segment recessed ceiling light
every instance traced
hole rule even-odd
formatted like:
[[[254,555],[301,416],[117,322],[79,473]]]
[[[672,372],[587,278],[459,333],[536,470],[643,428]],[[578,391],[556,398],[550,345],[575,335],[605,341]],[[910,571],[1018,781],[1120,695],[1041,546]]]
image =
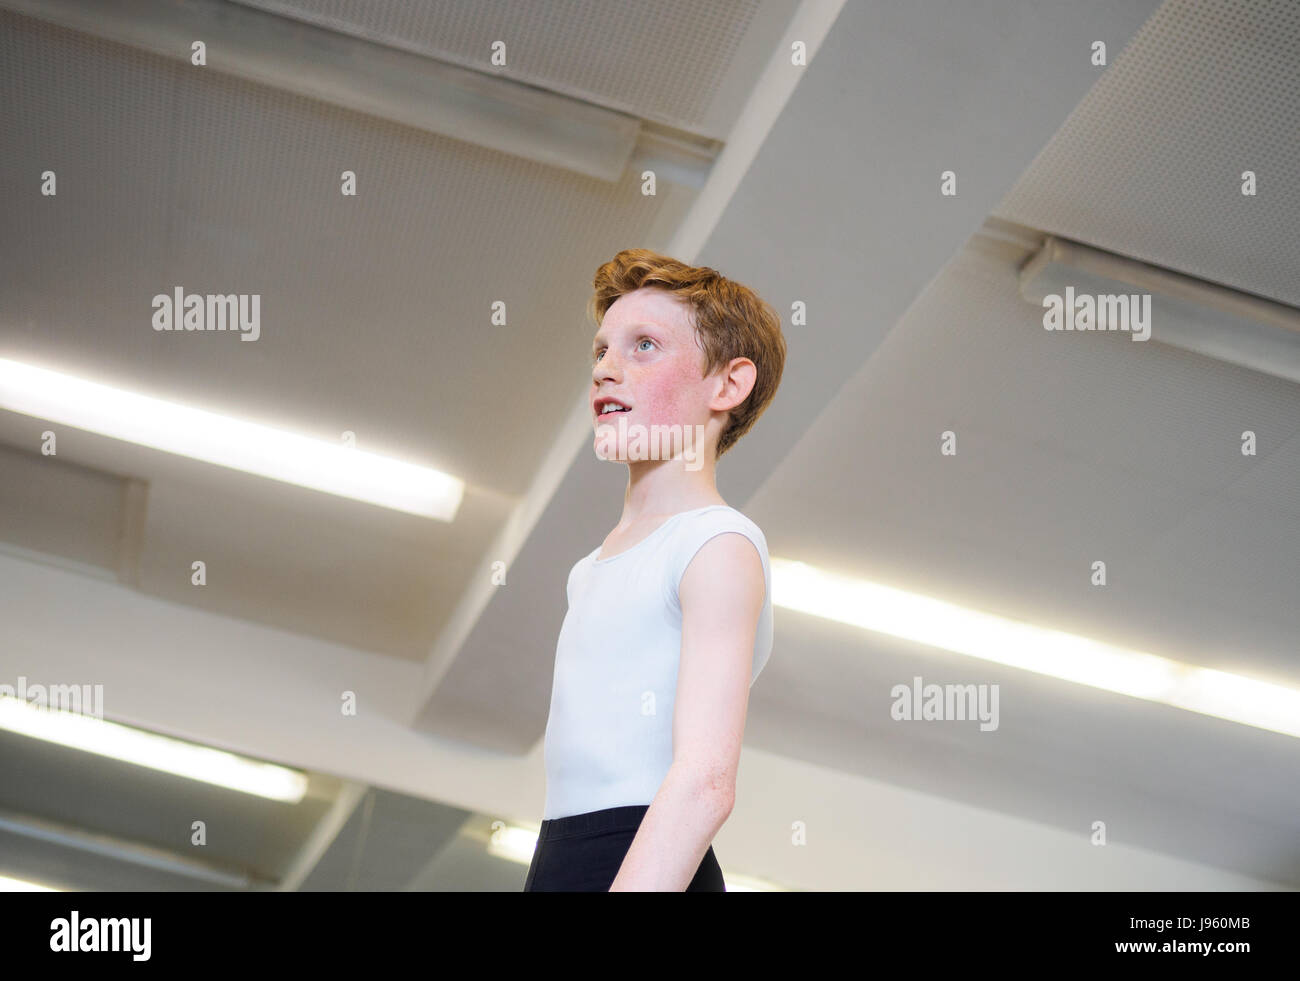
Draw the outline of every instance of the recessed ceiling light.
[[[973,610],[933,598],[868,581],[825,572],[801,562],[772,558],[773,604],[934,647],[1033,672],[1300,738],[1300,690],[1227,672],[1190,665],[1148,653],[1121,648],[1076,635]]]
[[[305,795],[308,783],[307,775],[293,769],[108,721],[86,714],[56,710],[31,704],[6,693],[0,693],[0,729],[71,748],[281,802],[298,803]]]
[[[540,828],[528,828],[510,825],[492,832],[488,840],[487,850],[490,855],[525,865],[531,865]]]
[[[12,360],[0,359],[0,408],[252,474],[417,515],[449,521],[455,517],[463,495],[464,482],[439,471],[335,443],[315,439],[228,416],[146,396]]]
[[[21,879],[4,876],[0,876],[0,892],[28,892],[51,891],[62,891],[52,887]]]

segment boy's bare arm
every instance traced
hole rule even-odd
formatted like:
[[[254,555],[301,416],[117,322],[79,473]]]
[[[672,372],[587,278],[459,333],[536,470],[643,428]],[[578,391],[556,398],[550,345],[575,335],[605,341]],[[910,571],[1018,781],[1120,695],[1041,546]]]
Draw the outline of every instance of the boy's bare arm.
[[[765,597],[764,569],[755,546],[740,533],[723,533],[709,540],[693,557],[677,590],[682,611],[682,639],[673,721],[673,764],[646,814],[610,891],[640,890],[683,891],[689,885],[712,840],[729,815],[733,804],[751,678],[756,630]]]

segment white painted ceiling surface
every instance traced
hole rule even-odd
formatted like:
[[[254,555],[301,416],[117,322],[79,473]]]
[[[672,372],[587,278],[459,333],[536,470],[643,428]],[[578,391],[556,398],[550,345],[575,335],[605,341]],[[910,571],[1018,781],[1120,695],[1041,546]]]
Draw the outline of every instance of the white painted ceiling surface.
[[[346,0],[236,0],[249,6],[491,74],[504,74],[522,82],[706,137],[725,139],[796,5],[790,0],[708,0],[666,0],[643,4],[608,3],[603,0],[572,0],[562,3],[521,3],[510,0],[389,0],[383,3],[357,3]],[[491,60],[503,49],[506,66]]]

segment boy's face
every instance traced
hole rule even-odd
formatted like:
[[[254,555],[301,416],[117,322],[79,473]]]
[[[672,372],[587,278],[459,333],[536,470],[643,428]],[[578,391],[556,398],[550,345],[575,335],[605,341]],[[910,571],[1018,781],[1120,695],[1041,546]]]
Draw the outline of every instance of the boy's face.
[[[715,412],[709,406],[718,394],[719,379],[702,377],[705,362],[704,351],[699,347],[688,306],[664,290],[643,288],[618,298],[608,309],[593,342],[593,364],[591,396],[593,424],[599,432],[602,426],[623,428],[661,426],[691,427],[691,434],[703,431],[693,428],[708,423]],[[628,412],[599,415],[598,400],[611,396],[631,408]],[[617,458],[626,459],[625,441],[620,437]],[[672,440],[680,448],[680,439]]]

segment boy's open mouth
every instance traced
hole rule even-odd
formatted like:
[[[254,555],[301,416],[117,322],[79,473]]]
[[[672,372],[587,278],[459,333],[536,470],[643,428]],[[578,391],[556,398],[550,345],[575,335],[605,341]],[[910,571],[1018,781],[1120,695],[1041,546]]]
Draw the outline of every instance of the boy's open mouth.
[[[626,406],[619,402],[611,399],[612,400],[600,400],[596,403],[597,417],[602,418],[621,412],[626,412],[631,411],[630,407]]]

